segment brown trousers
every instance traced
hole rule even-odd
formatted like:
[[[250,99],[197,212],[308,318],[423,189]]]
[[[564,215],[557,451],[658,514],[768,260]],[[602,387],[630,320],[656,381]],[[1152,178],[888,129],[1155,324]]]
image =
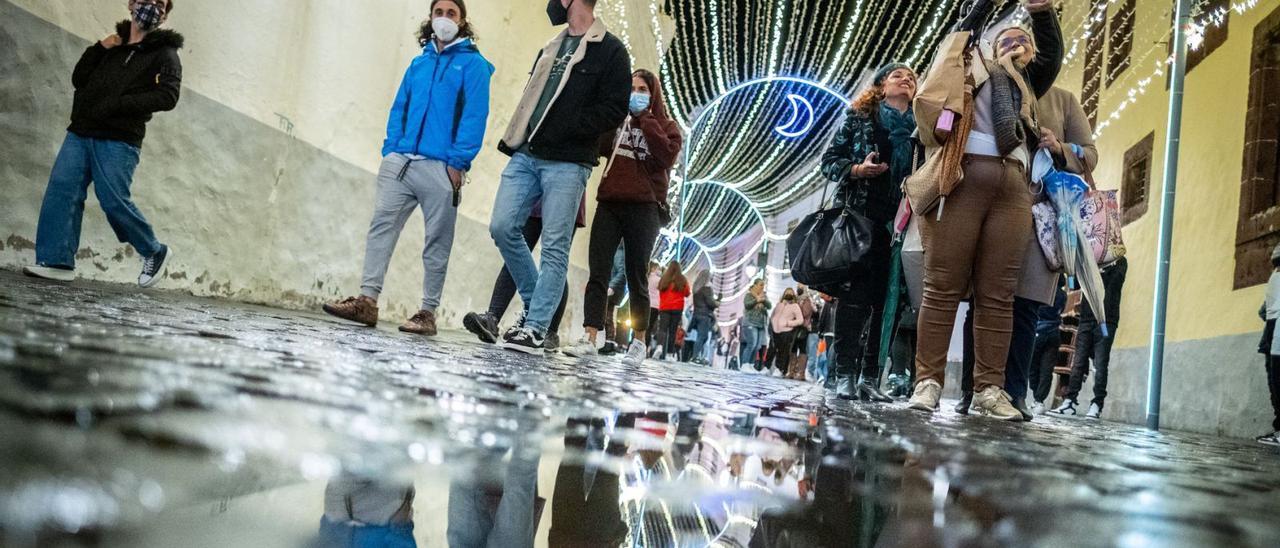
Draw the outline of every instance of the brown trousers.
[[[1032,233],[1031,197],[1023,165],[1019,162],[991,157],[966,155],[963,163],[964,177],[946,200],[940,221],[935,210],[920,218],[921,235],[925,250],[925,270],[922,308],[919,315],[916,365],[918,380],[931,379],[943,385],[953,327],[959,302],[972,291],[974,311],[975,363],[974,389],[979,392],[991,385],[1003,388],[1013,318],[1012,309],[1025,251]]]

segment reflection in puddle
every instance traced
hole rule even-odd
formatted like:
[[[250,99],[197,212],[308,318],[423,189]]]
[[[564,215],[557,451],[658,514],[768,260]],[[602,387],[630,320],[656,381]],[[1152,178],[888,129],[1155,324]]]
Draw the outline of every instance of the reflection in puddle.
[[[413,536],[413,501],[415,494],[413,485],[372,478],[364,478],[344,473],[331,480],[325,488],[324,497],[324,511],[316,544],[317,548],[373,547],[408,548],[417,546]]]
[[[547,545],[556,547],[815,546],[875,546],[884,531],[902,480],[903,452],[827,442],[820,427],[763,416],[650,412],[616,414],[603,418],[566,420],[557,465],[541,471],[554,477],[549,500],[538,492],[544,440],[532,435],[511,448],[480,451],[451,467],[447,493],[432,492],[429,497],[447,496],[446,538],[449,547],[468,548]],[[324,492],[324,515],[315,547],[418,546],[414,533],[414,487],[411,481],[341,473],[329,480]],[[537,535],[543,520],[547,520],[544,538]]]
[[[50,286],[0,272],[0,539],[0,546],[226,546],[269,547],[443,546],[814,547],[1029,545],[1266,546],[1280,538],[1280,459],[1262,449],[1216,438],[1140,431],[1120,424],[1041,421],[1023,425],[830,400],[819,387],[780,379],[659,363],[633,368],[605,359],[527,359],[447,333],[430,340],[342,325],[317,317],[159,293],[138,294],[109,285]]]

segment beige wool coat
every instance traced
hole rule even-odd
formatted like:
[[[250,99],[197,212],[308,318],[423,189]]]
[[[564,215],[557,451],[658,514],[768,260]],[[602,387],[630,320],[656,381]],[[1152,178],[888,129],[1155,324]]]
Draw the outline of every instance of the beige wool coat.
[[[1092,136],[1093,130],[1080,102],[1073,94],[1059,87],[1054,87],[1036,103],[1039,127],[1052,131],[1063,144],[1065,155],[1054,159],[1058,169],[1084,176],[1092,172],[1098,161],[1098,153]],[[1052,306],[1058,285],[1060,273],[1049,269],[1038,241],[1033,237],[1025,254],[1020,282],[1016,296]],[[1083,151],[1083,158],[1072,153],[1070,144],[1077,144]]]

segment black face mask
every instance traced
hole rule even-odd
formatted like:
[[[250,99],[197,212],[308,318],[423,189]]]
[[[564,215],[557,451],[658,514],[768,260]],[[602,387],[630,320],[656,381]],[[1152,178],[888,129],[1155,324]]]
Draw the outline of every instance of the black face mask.
[[[561,4],[561,0],[549,0],[547,7],[547,14],[550,21],[553,26],[560,26],[568,23],[568,12],[569,8]],[[571,1],[569,5],[571,6],[573,2]]]

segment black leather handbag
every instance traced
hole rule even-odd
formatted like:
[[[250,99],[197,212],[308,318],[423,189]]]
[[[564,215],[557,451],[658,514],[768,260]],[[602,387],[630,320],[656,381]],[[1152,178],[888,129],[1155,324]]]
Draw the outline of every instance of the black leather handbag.
[[[793,279],[823,293],[835,296],[860,294],[872,288],[859,285],[869,285],[871,266],[867,261],[876,233],[875,223],[854,209],[844,206],[821,210],[805,217],[788,238],[787,247]]]

